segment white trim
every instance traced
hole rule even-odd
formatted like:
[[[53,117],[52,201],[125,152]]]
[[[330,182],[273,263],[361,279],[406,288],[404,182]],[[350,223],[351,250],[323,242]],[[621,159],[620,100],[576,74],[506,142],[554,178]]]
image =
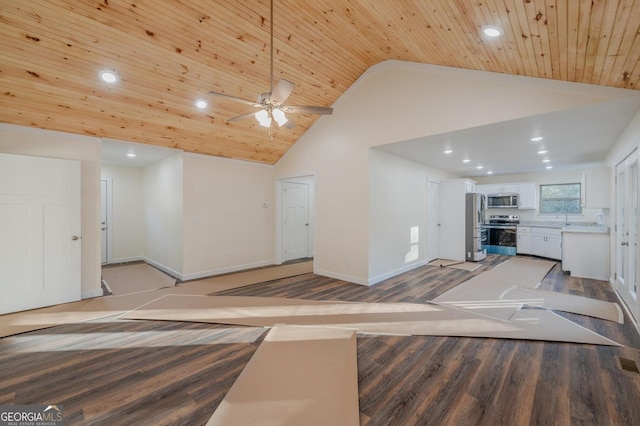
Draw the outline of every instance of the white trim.
[[[620,303],[618,304],[619,308],[621,307],[626,312],[628,317],[632,323],[637,333],[640,335],[640,321],[637,321],[634,317],[626,303],[622,297],[618,292],[615,287],[615,283],[613,281],[611,277],[609,279],[609,283],[617,298]],[[623,323],[622,321],[619,323]]]
[[[377,284],[385,280],[401,274],[420,267],[427,265],[429,261],[425,260],[418,261],[414,263],[409,264],[402,267],[386,273],[377,276],[369,279],[367,285],[370,286]]]
[[[43,129],[39,128],[5,123],[0,123],[0,130],[12,131],[37,135],[43,137],[47,137],[56,136],[71,141],[77,141],[85,143],[87,142],[99,144],[101,143],[101,138],[92,136],[76,134],[60,131]],[[40,156],[42,155],[26,154],[21,155]]]
[[[181,281],[186,281],[214,276],[234,272],[243,271],[255,268],[267,266],[271,266],[275,264],[271,259],[267,261],[256,262],[249,264],[238,265],[217,269],[187,274],[181,274],[180,277]]]
[[[316,268],[314,263],[314,274],[321,275],[327,277],[349,282],[366,286],[370,285],[365,278],[360,278],[343,274],[336,273],[322,269]]]
[[[183,157],[192,158],[217,162],[229,163],[250,166],[265,168],[274,168],[274,165],[262,163],[261,162],[251,161],[233,158],[217,157],[216,156],[200,154],[188,152],[183,152]]]
[[[108,264],[114,264],[130,262],[143,261],[147,262],[147,259],[141,256],[134,256],[132,257],[127,257],[112,259],[111,260]]]
[[[183,279],[183,274],[180,273],[159,263],[145,257],[144,256],[141,260],[153,266],[169,275],[182,281]]]
[[[83,290],[81,294],[81,299],[87,299],[92,298],[99,297],[103,296],[103,292],[102,288],[98,288],[100,289]]]

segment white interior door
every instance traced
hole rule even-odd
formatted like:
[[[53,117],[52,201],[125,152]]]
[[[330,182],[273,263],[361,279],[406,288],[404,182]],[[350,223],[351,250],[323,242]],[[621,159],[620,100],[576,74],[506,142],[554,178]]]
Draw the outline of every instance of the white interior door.
[[[440,211],[439,200],[440,186],[439,182],[428,180],[427,197],[427,260],[430,261],[439,258],[440,236]]]
[[[108,235],[108,212],[108,182],[105,180],[101,180],[101,221],[100,225],[101,231],[101,263],[105,264],[109,262],[108,250],[109,246]]]
[[[638,246],[638,181],[639,177],[638,168],[639,153],[635,150],[630,156],[616,166],[616,283],[616,289],[636,319],[640,319],[640,310],[637,297],[638,275],[638,269],[640,261],[640,252]]]
[[[81,247],[80,232],[81,228],[80,195],[80,162],[76,161],[14,155],[0,154],[0,243],[0,314],[30,309],[78,300],[81,298]]]
[[[283,182],[282,196],[283,204],[283,260],[286,261],[296,259],[309,257],[309,185],[305,183],[289,182]]]

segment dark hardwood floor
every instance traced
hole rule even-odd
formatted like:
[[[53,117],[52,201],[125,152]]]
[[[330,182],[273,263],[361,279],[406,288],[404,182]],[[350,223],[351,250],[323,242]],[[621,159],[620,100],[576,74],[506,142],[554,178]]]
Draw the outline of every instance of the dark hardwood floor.
[[[624,325],[565,313],[561,314],[623,344],[624,348],[563,343],[493,339],[437,337],[358,337],[358,360],[361,425],[640,425],[640,375],[620,369],[618,356],[640,362],[640,338],[627,320]],[[259,328],[170,322],[126,321],[109,318],[94,322],[61,326],[0,339],[0,404],[63,404],[67,424],[126,425],[204,425],[263,339],[265,331]],[[286,297],[373,302],[427,302],[443,292],[509,258],[493,254],[476,272],[428,266],[422,267],[369,288],[311,274],[226,291],[218,294]],[[567,277],[557,264],[540,288],[614,301],[615,297],[607,282]]]

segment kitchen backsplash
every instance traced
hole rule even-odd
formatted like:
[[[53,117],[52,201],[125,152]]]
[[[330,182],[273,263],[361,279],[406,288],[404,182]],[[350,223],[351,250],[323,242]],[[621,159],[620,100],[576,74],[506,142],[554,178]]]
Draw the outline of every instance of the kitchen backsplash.
[[[486,214],[487,218],[491,215],[518,215],[521,221],[545,221],[556,222],[564,220],[564,214],[554,215],[556,214],[538,214],[537,210],[530,210],[508,209],[501,208],[499,209],[486,209]],[[608,215],[604,214],[602,209],[584,209],[582,215],[569,215],[568,218],[569,222],[578,223],[595,223],[608,226]]]

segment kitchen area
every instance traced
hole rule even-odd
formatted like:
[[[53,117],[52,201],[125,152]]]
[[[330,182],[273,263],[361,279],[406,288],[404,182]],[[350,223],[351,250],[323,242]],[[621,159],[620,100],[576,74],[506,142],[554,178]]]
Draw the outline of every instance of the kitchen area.
[[[610,233],[604,219],[610,207],[609,183],[610,179],[608,167],[584,172],[579,182],[552,184],[539,184],[535,182],[523,182],[482,184],[470,179],[456,179],[441,182],[441,216],[442,220],[441,257],[455,260],[482,261],[487,254],[516,255],[528,255],[560,261],[563,270],[572,276],[602,280],[609,280],[609,257]],[[563,191],[567,192],[573,196],[562,195]],[[450,233],[457,226],[459,230]]]

